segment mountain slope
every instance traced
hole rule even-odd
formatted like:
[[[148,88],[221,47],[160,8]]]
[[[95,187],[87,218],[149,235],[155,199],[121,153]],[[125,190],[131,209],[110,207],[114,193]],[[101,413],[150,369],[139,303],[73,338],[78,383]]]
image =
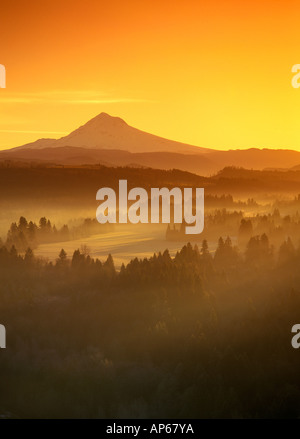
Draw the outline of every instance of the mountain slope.
[[[71,146],[92,149],[96,149],[125,150],[131,152],[166,152],[194,154],[213,151],[212,150],[165,139],[139,130],[128,125],[125,121],[118,117],[113,117],[105,113],[101,113],[89,121],[84,125],[75,130],[68,135],[57,140],[53,139],[41,139],[35,142],[27,144],[16,149],[24,149],[31,148],[36,149]]]

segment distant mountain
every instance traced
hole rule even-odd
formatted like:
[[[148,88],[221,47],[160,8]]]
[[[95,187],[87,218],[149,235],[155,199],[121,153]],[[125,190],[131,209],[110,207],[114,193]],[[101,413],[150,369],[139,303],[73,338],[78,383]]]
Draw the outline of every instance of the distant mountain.
[[[166,152],[195,154],[213,151],[212,150],[165,139],[139,130],[128,125],[125,121],[118,117],[113,117],[105,113],[101,113],[68,135],[58,139],[41,139],[17,148],[18,149],[38,149],[71,146],[91,149],[122,150],[135,153],[150,152]]]
[[[165,139],[139,130],[130,126],[120,118],[110,116],[106,113],[102,113],[66,136],[59,139],[41,139],[25,145],[0,152],[0,161],[7,160],[25,162],[38,162],[51,164],[72,165],[79,165],[100,164],[108,166],[150,167],[160,169],[178,169],[206,176],[214,174],[225,167],[232,166],[256,170],[269,169],[287,169],[292,168],[296,170],[300,162],[300,152],[292,150],[280,150],[252,148],[245,150],[234,150],[222,151],[194,146]]]

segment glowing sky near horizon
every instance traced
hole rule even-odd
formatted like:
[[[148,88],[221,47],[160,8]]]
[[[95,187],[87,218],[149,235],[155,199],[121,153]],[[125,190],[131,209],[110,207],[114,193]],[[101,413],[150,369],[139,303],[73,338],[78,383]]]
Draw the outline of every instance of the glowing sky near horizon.
[[[291,86],[292,66],[300,62],[300,36],[299,31],[300,5],[298,1],[281,0],[175,1],[154,0],[102,1],[12,0],[1,4],[0,29],[0,64],[6,65],[7,89],[0,89],[0,149],[17,146],[42,137],[61,137],[101,112],[121,117],[132,126],[168,138],[200,146],[221,149],[259,147],[300,149],[300,90]]]

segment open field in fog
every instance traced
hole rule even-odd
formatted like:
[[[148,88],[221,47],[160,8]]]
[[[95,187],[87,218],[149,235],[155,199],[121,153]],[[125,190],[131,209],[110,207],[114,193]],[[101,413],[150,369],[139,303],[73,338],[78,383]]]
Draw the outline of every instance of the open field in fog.
[[[116,268],[120,268],[122,263],[127,263],[136,257],[143,258],[151,256],[155,253],[162,252],[168,247],[171,256],[175,255],[177,251],[181,249],[184,243],[182,242],[168,242],[165,238],[166,225],[149,225],[147,227],[138,225],[131,226],[121,225],[116,225],[115,231],[111,233],[95,235],[86,238],[71,241],[45,244],[40,245],[34,252],[36,256],[44,257],[54,261],[63,247],[69,257],[72,257],[73,252],[83,246],[86,246],[91,257],[105,260],[110,252],[113,256]]]

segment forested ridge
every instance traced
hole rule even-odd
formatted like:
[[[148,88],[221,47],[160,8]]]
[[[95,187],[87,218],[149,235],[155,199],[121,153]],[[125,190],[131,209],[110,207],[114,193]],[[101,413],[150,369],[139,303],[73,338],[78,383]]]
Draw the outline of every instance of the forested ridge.
[[[205,240],[199,248],[188,243],[172,259],[168,251],[143,260],[134,259],[117,273],[111,255],[104,261],[95,260],[85,252],[77,250],[70,256],[62,249],[55,263],[36,258],[29,248],[22,257],[14,247],[0,249],[0,308],[1,322],[7,328],[7,349],[0,351],[0,413],[10,417],[115,417],[181,418],[230,417],[297,417],[299,413],[299,353],[291,347],[291,327],[299,322],[300,286],[300,249],[288,238],[275,253],[266,234],[251,238],[244,252],[233,246],[230,238],[220,238],[216,252],[212,255]]]

